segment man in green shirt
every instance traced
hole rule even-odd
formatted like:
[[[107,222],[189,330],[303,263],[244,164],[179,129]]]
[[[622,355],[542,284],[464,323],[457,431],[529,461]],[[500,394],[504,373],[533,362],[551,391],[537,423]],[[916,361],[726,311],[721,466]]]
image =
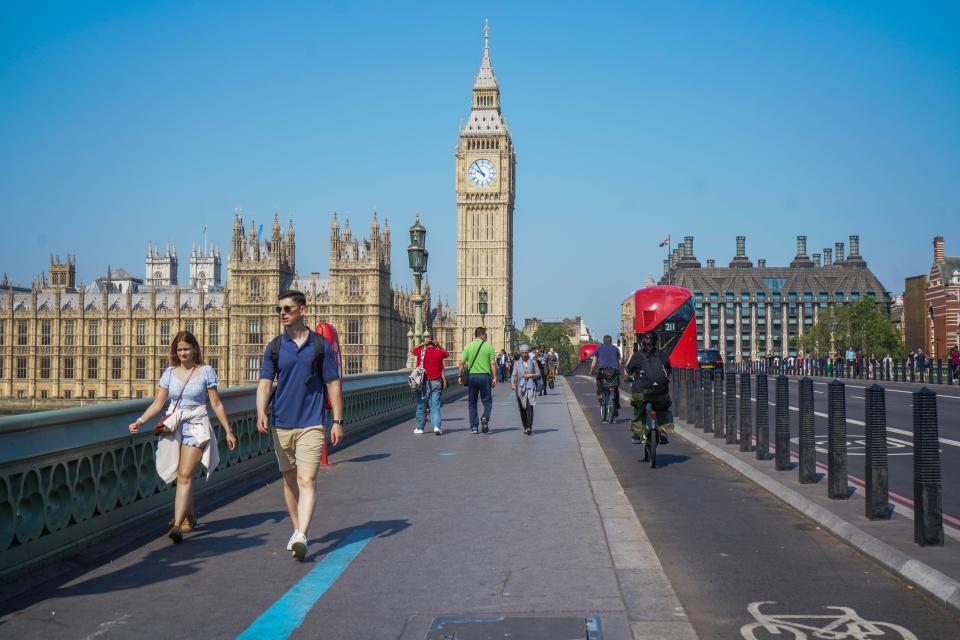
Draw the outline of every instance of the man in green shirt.
[[[474,435],[481,431],[487,434],[489,420],[492,409],[492,389],[497,383],[492,374],[495,365],[496,355],[493,348],[487,341],[487,330],[483,327],[478,327],[475,331],[475,340],[466,346],[458,361],[459,379],[462,385],[465,370],[469,375],[469,388],[468,405],[471,430]],[[482,401],[484,410],[482,418],[478,419],[478,412],[477,405],[478,395]]]

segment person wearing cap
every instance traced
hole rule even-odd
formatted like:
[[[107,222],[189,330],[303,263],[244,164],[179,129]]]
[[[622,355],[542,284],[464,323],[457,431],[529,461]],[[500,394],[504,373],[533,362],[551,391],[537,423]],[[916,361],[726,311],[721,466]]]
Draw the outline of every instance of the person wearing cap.
[[[535,358],[531,357],[528,344],[521,344],[520,349],[520,358],[515,362],[511,379],[511,386],[515,391],[524,432],[527,435],[531,435],[534,415],[534,407],[536,403],[537,383],[541,375],[540,368]]]

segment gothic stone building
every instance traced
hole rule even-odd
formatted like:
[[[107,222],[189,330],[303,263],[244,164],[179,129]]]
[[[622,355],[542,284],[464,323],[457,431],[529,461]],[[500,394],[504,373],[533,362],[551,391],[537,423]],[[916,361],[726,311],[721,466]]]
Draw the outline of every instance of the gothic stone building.
[[[787,267],[767,267],[765,259],[758,259],[756,265],[746,256],[744,235],[736,238],[736,254],[727,267],[717,267],[714,260],[708,260],[705,269],[693,254],[693,236],[687,236],[664,262],[664,273],[659,283],[681,286],[692,291],[696,311],[697,337],[699,348],[720,350],[727,362],[775,355],[797,355],[797,349],[791,345],[791,338],[803,335],[817,320],[822,310],[862,299],[874,299],[887,313],[891,300],[890,294],[868,267],[859,250],[859,236],[851,235],[850,254],[844,258],[844,243],[835,243],[836,256],[829,247],[811,257],[807,253],[806,236],[797,236],[797,254]],[[631,297],[623,308],[626,314]]]
[[[275,215],[269,239],[259,239],[253,222],[247,234],[239,213],[234,220],[226,289],[220,282],[220,252],[218,247],[194,248],[190,258],[190,284],[182,288],[177,281],[177,250],[148,245],[144,280],[115,269],[88,286],[77,285],[75,257],[51,258],[49,277],[38,278],[30,288],[12,286],[4,276],[0,289],[0,397],[34,399],[125,399],[151,396],[168,359],[170,342],[179,329],[194,332],[203,346],[205,358],[218,372],[223,386],[245,385],[258,379],[264,345],[281,330],[274,308],[280,290],[299,287],[308,297],[308,322],[330,321],[339,329],[346,373],[400,369],[406,364],[407,336],[415,315],[410,293],[390,287],[390,230],[387,224],[381,229],[374,214],[367,240],[354,236],[347,221],[342,234],[335,214],[331,227],[329,277],[296,274],[296,244],[292,221],[284,234]],[[443,331],[452,333],[456,318],[442,304],[430,311],[429,284],[424,305]]]

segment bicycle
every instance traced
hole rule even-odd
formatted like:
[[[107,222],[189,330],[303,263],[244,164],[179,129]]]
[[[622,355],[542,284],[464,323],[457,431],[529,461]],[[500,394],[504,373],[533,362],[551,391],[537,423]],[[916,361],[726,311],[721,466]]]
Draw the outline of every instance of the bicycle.
[[[823,608],[839,611],[840,615],[775,615],[765,614],[760,611],[760,606],[768,604],[777,604],[772,601],[761,601],[748,604],[748,611],[756,620],[741,627],[741,636],[746,640],[759,640],[755,632],[761,629],[766,632],[762,637],[766,638],[767,634],[780,635],[784,632],[791,634],[794,640],[806,640],[810,637],[825,640],[869,640],[875,638],[884,638],[904,640],[918,640],[914,634],[901,626],[891,623],[863,620],[852,607],[828,606]],[[798,620],[817,621],[811,624],[803,624]],[[820,625],[821,621],[827,623],[821,626],[813,626],[813,624]],[[888,635],[887,631],[894,632],[898,635]]]
[[[646,422],[644,427],[643,446],[644,456],[642,460],[644,462],[650,461],[651,468],[656,468],[656,461],[657,449],[661,435],[657,416],[650,402],[646,402],[644,408],[646,415]]]
[[[555,381],[556,373],[552,367],[548,369],[547,378],[548,388],[553,389],[555,385]]]
[[[612,424],[618,415],[617,400],[616,394],[619,394],[619,374],[615,374],[611,377],[601,375],[600,383],[602,392],[600,408],[601,414],[601,422],[604,423],[608,422]]]

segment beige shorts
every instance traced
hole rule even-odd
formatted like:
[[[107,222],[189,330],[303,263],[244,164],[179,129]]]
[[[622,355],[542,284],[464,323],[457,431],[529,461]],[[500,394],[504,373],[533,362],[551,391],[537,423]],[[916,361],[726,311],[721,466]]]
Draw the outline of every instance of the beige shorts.
[[[273,441],[279,465],[280,471],[285,472],[299,468],[311,468],[315,469],[320,465],[324,438],[324,426],[316,426],[300,428],[272,428]]]

